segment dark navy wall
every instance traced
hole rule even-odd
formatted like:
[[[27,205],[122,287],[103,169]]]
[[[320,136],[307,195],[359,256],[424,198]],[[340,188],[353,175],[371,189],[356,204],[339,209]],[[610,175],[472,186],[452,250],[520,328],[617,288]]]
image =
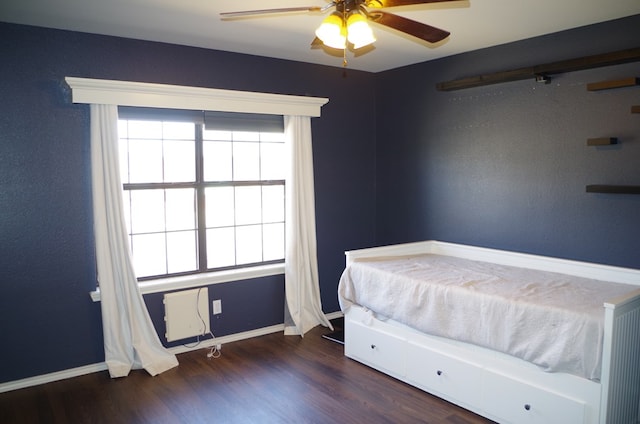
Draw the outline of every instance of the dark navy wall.
[[[377,74],[339,69],[200,49],[0,23],[0,261],[0,333],[3,337],[0,383],[103,361],[100,309],[87,295],[95,285],[89,170],[89,106],[71,104],[64,76],[113,79],[328,97],[320,118],[312,120],[319,266],[324,312],[338,311],[335,288],[344,262],[343,251],[377,244],[438,239],[640,268],[639,196],[586,194],[583,186],[594,183],[640,184],[640,116],[628,113],[631,104],[639,104],[640,87],[587,94],[584,84],[597,80],[640,75],[638,63],[559,75],[547,86],[524,81],[447,93],[434,90],[436,82],[640,45],[639,17],[516,43]],[[212,321],[212,330],[219,336],[280,323],[284,301],[282,276],[210,286],[210,298],[223,298],[223,315]],[[154,322],[163,340],[162,293],[144,296]],[[608,148],[586,147],[586,138],[618,135],[622,144]]]
[[[99,303],[93,303],[88,296],[96,283],[92,230],[89,156],[89,106],[70,104],[70,92],[64,81],[65,76],[125,80],[323,97],[331,99],[322,109],[322,117],[312,119],[319,267],[324,312],[338,311],[336,287],[344,262],[343,250],[374,244],[374,179],[375,175],[374,75],[349,69],[344,77],[342,69],[186,47],[0,23],[0,333],[3,338],[0,383],[104,361]],[[223,299],[223,314],[212,321],[212,329],[218,336],[283,323],[283,278],[279,276],[211,286],[210,297]],[[144,296],[162,341],[164,337],[162,293]]]
[[[434,88],[437,82],[530,66],[640,46],[640,15],[634,17],[469,53],[378,74],[378,117],[377,144],[377,237],[380,244],[430,239],[449,241],[631,267],[640,268],[640,195],[587,194],[584,187],[589,184],[640,184],[640,115],[630,113],[631,105],[640,104],[640,86],[600,92],[587,92],[586,83],[628,77],[640,77],[640,63],[622,65],[556,75],[548,86],[528,80],[448,92],[439,92]],[[599,148],[586,146],[587,138],[619,137],[620,145]]]

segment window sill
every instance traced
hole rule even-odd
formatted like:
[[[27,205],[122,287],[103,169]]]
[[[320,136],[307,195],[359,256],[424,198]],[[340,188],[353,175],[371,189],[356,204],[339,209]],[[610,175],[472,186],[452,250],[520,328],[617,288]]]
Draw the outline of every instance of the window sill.
[[[252,267],[233,270],[169,278],[140,282],[139,287],[142,294],[162,292],[223,283],[276,275],[284,274],[285,265],[283,264],[276,264]],[[99,287],[90,293],[91,299],[95,302],[99,302],[101,299]]]

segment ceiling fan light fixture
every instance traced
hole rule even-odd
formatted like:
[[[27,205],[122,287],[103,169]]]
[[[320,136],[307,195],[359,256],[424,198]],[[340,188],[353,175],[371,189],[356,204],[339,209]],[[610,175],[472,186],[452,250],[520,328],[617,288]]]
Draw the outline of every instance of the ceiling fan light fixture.
[[[454,0],[326,0],[326,4],[322,6],[296,7],[286,7],[221,13],[221,18],[227,20],[255,15],[278,14],[293,12],[324,12],[330,9],[335,11],[325,18],[315,32],[316,36],[311,43],[312,49],[321,44],[331,48],[343,50],[343,62],[346,67],[347,44],[356,51],[377,41],[367,21],[371,21],[379,25],[393,29],[412,37],[420,39],[432,44],[438,43],[450,36],[449,32],[402,16],[378,10],[389,7],[414,5],[452,1]],[[369,12],[369,8],[377,9],[375,12]]]
[[[326,46],[339,49],[344,49],[346,46],[347,30],[344,24],[344,21],[342,13],[336,11],[326,17],[317,29],[315,33],[316,35]]]
[[[350,43],[354,45],[354,50],[374,43],[376,39],[371,28],[369,26],[365,17],[357,10],[351,12],[347,20],[347,38]]]

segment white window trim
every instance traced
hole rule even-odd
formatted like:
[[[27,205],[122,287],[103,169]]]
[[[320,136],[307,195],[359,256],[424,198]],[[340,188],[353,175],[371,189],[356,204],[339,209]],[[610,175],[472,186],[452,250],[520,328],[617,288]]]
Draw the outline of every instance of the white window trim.
[[[326,98],[262,93],[148,83],[69,77],[64,78],[71,89],[73,103],[94,104],[108,104],[126,106],[219,111],[319,117],[321,107],[330,100]],[[180,277],[172,277],[138,283],[142,294],[146,294],[261,277],[284,274],[284,264],[276,264],[244,268],[227,271],[198,274]],[[98,289],[89,293],[94,301],[100,301],[100,293]]]

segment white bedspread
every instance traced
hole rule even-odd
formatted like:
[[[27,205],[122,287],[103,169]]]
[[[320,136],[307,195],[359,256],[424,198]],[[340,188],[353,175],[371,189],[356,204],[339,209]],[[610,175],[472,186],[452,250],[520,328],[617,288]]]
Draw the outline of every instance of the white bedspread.
[[[365,307],[383,319],[387,317],[427,333],[471,343],[503,352],[536,364],[546,371],[564,372],[595,380],[600,379],[604,316],[603,303],[607,300],[628,293],[638,287],[628,285],[594,280],[555,273],[526,269],[439,255],[421,255],[396,258],[361,259],[348,266],[343,273],[339,285],[339,301],[343,312],[353,303]]]

